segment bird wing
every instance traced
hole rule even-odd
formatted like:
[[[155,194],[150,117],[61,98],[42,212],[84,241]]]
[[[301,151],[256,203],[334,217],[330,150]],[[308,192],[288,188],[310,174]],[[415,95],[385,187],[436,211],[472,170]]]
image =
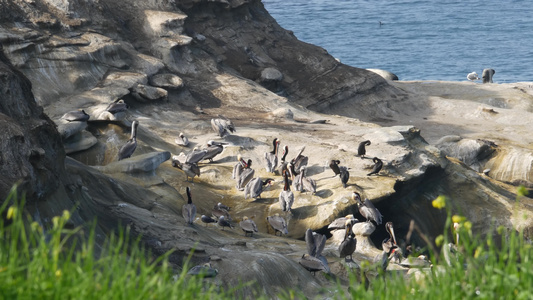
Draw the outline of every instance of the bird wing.
[[[186,162],[195,164],[196,163],[197,163],[203,159],[207,152],[207,150],[203,149],[201,150],[193,150],[187,155]]]
[[[130,139],[123,145],[119,151],[119,156],[118,154],[119,159],[117,160],[120,160],[131,157],[131,156],[134,152],[137,146],[137,142],[131,139]]]
[[[232,174],[232,179],[238,179],[243,169],[243,166],[241,162],[239,162],[234,166]]]
[[[321,254],[325,246],[326,240],[326,236],[315,232],[313,232],[313,237],[315,242],[316,252],[315,257],[319,257]]]
[[[285,234],[288,234],[287,227],[285,221],[282,217],[278,216],[272,216],[268,218],[268,221],[273,228]]]
[[[238,188],[242,188],[242,187],[247,185],[252,179],[255,173],[255,172],[253,169],[249,168],[245,168],[241,173],[238,179]]]
[[[246,185],[244,190],[245,196],[245,201],[249,195],[253,199],[254,198],[253,195],[257,185],[260,184],[262,185],[261,179],[257,177],[250,180]]]
[[[378,209],[377,209],[369,199],[365,199],[363,208],[367,208],[367,210],[366,210],[369,217],[375,221],[378,225],[382,223],[382,216]]]
[[[281,191],[280,195],[279,196],[279,200],[280,206],[282,211],[287,211],[286,206],[287,201],[286,200],[286,196],[287,196],[285,192],[287,191]]]
[[[266,170],[268,172],[273,172],[274,166],[273,168],[273,164],[274,158],[278,158],[275,155],[269,152],[265,152],[264,154]]]
[[[306,231],[305,236],[305,240],[307,248],[307,251],[310,256],[314,257],[316,253],[316,250],[315,239],[314,239],[312,230],[309,227]]]
[[[302,182],[302,186],[301,188],[306,191],[314,193],[316,192],[316,183],[313,179],[305,177],[301,180]]]

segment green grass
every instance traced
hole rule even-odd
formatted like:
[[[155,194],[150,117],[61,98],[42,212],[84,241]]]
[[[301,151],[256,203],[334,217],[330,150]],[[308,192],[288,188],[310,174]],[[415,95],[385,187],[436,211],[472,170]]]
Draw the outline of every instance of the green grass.
[[[201,278],[186,275],[187,266],[176,277],[168,262],[169,253],[155,259],[141,247],[138,240],[131,241],[127,230],[109,237],[103,248],[95,248],[94,230],[70,229],[64,227],[71,215],[67,210],[60,216],[53,218],[50,228],[44,229],[23,212],[24,200],[18,200],[14,190],[0,208],[3,218],[0,222],[0,299],[234,299],[236,295],[243,295],[242,286],[226,291],[214,284],[205,283]],[[484,238],[473,236],[468,221],[463,218],[452,216],[450,207],[441,199],[448,215],[445,227],[451,231],[453,221],[460,221],[459,233],[461,242],[456,256],[449,265],[445,263],[442,254],[430,253],[434,266],[417,279],[404,277],[402,273],[381,274],[369,282],[360,282],[355,274],[351,274],[349,287],[338,285],[337,299],[533,299],[533,249],[531,244],[524,239],[521,232],[503,232],[501,227],[496,229],[504,237],[500,248],[490,236]],[[286,291],[279,295],[280,299],[304,299],[302,291]],[[448,243],[447,233],[438,239],[444,244]]]

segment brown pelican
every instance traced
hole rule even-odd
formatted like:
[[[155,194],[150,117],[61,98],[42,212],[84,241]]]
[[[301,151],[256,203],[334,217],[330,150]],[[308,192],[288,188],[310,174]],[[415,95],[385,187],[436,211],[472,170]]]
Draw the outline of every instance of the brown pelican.
[[[347,186],[347,183],[349,179],[350,175],[348,170],[347,167],[342,166],[338,169],[340,169],[340,178],[344,188],[348,187]]]
[[[120,112],[126,111],[127,110],[129,106],[123,101],[125,100],[120,99],[109,104],[106,109],[109,112],[113,114]]]
[[[206,278],[209,277],[214,277],[218,274],[218,270],[212,267],[209,263],[205,263],[205,264],[195,266],[190,269],[187,273],[189,275],[198,275]]]
[[[352,225],[353,225],[351,220],[346,220],[345,227],[346,227],[346,231],[345,236],[343,241],[339,246],[339,253],[341,258],[344,257],[346,262],[353,261],[352,256],[352,255],[356,248],[357,241],[353,232],[352,231]],[[348,255],[350,259],[348,261]]]
[[[209,223],[213,223],[217,222],[216,220],[208,216],[204,215],[202,215],[200,219],[201,219],[202,222],[206,224],[206,228]]]
[[[208,160],[213,163],[213,158],[217,155],[221,153],[223,150],[223,145],[227,145],[227,143],[216,142],[212,140],[209,140],[207,144],[208,148],[203,149],[207,151],[205,155],[202,160],[210,159]]]
[[[220,216],[220,218],[218,220],[217,224],[222,227],[222,230],[224,230],[224,227],[230,227],[232,230],[234,227],[231,223],[226,220],[224,216]]]
[[[245,235],[246,236],[249,232],[253,237],[253,233],[258,231],[257,227],[254,221],[245,216],[244,216],[242,221],[239,224],[242,230],[244,231]]]
[[[274,173],[278,163],[278,153],[279,145],[280,141],[276,137],[273,141],[273,150],[264,154],[266,169],[267,172]]]
[[[184,204],[182,208],[182,215],[185,220],[187,224],[192,225],[195,219],[196,213],[196,207],[192,202],[191,194],[190,189],[188,186],[186,189],[188,200],[187,204]]]
[[[324,235],[314,232],[308,228],[305,234],[305,239],[308,253],[303,255],[299,261],[299,263],[306,269],[314,274],[318,271],[323,271],[330,274],[330,269],[326,259],[322,254],[322,252],[325,246],[326,238]]]
[[[233,169],[232,175],[232,179],[238,179],[242,171],[246,166],[247,164],[240,154],[238,154],[237,158],[238,162],[235,165]]]
[[[339,167],[340,161],[338,160],[332,160],[329,162],[329,166],[335,174],[334,177],[340,174],[340,170]]]
[[[360,196],[357,192],[353,192],[352,197],[353,199],[357,201],[357,204],[360,214],[367,219],[367,222],[375,221],[378,226],[382,223],[382,216],[381,214],[369,199],[365,199],[364,204],[361,200]]]
[[[482,78],[483,84],[488,83],[493,83],[493,75],[495,74],[495,70],[493,69],[484,69],[482,73]]]
[[[357,220],[359,219],[354,218],[353,214],[352,214],[347,215],[347,216],[335,219],[328,227],[329,230],[341,229],[345,229],[346,227],[347,221],[350,220],[352,225],[360,221]]]
[[[180,133],[178,137],[178,138],[175,139],[175,143],[178,145],[186,147],[189,145],[189,141],[187,137],[182,133]]]
[[[263,181],[262,182],[261,178],[257,177],[258,178],[254,178],[247,183],[245,187],[244,192],[245,200],[249,197],[254,199],[262,197],[261,196],[262,191],[263,193],[264,187],[264,186],[269,185],[272,183],[273,179],[269,178],[268,178]]]
[[[375,164],[372,171],[366,175],[369,176],[374,174],[378,174],[382,168],[383,164],[383,163],[379,158],[375,157],[374,156],[373,161]]]
[[[136,135],[137,131],[137,127],[139,124],[139,122],[135,120],[132,124],[131,135],[130,139],[123,145],[119,151],[118,155],[118,159],[119,161],[123,159],[131,157],[131,156],[134,152],[137,146]]]
[[[236,131],[232,121],[225,117],[221,115],[218,115],[218,118],[214,119],[211,119],[211,124],[214,131],[221,137],[223,137],[229,134],[228,130],[232,133]]]
[[[236,178],[237,182],[236,188],[241,191],[244,190],[245,186],[251,181],[255,173],[254,169],[251,168],[252,161],[253,160],[249,159],[248,160],[245,167],[241,172],[239,176],[239,177]]]
[[[178,156],[173,156],[172,159],[172,166],[181,169],[186,175],[186,181],[189,182],[189,177],[191,178],[191,182],[195,182],[193,180],[195,176],[200,176],[200,169],[196,163],[189,163],[185,162],[183,163],[176,157]]]
[[[286,157],[288,154],[289,150],[287,145],[286,144],[283,148],[283,153],[281,159],[281,161],[279,167],[280,174],[284,174],[282,173],[287,170],[288,172],[288,164],[286,161]]]
[[[358,147],[358,154],[356,154],[362,158],[364,158],[364,157],[366,153],[366,146],[371,145],[371,144],[370,140],[366,140],[362,142],[361,142]]]
[[[299,170],[303,167],[307,166],[308,162],[308,158],[307,156],[303,156],[302,154],[305,149],[305,146],[303,146],[296,157],[291,160],[291,162],[294,166],[294,170]]]
[[[382,243],[383,250],[387,251],[385,252],[390,252],[390,251],[393,247],[393,246],[397,245],[397,244],[394,231],[393,224],[392,222],[388,222],[385,224],[385,228],[386,230],[389,234],[389,238],[384,239]]]
[[[393,245],[390,249],[388,248],[384,248],[382,252],[382,254],[379,254],[376,259],[383,271],[386,271],[387,268],[390,260],[394,255],[395,251],[399,249],[399,247],[395,245]]]
[[[70,122],[77,121],[83,122],[89,120],[90,116],[82,109],[79,110],[73,111],[72,111],[65,113],[61,118],[65,120]]]
[[[224,217],[228,220],[231,220],[228,210],[224,209],[224,205],[223,205],[220,203],[219,203],[214,206],[212,211],[212,215],[218,219],[223,216]]]
[[[267,221],[275,231],[275,235],[277,235],[277,232],[280,232],[280,236],[283,234],[287,235],[288,233],[287,225],[285,219],[277,214],[277,213],[273,216],[269,216],[267,217]]]
[[[305,176],[306,167],[302,167],[301,170],[299,177],[300,183],[300,191],[303,192],[311,192],[312,194],[316,193],[316,183],[313,179],[306,177]]]
[[[283,174],[284,178],[284,187],[282,192],[280,193],[279,197],[279,201],[281,208],[282,211],[291,211],[292,206],[294,202],[294,195],[290,188],[288,177],[288,173],[286,170]]]
[[[203,160],[207,153],[207,150],[205,149],[198,149],[198,147],[194,147],[192,151],[187,154],[184,161],[192,164],[196,164],[202,160]]]

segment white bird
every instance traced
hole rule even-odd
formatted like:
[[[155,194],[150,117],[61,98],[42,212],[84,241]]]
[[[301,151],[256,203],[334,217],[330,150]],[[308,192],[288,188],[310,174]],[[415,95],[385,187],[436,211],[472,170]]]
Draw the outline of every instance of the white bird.
[[[189,141],[187,137],[182,133],[180,133],[178,138],[175,139],[175,143],[178,145],[186,147],[189,145]]]
[[[477,73],[476,72],[472,72],[467,75],[467,79],[471,81],[480,80],[480,78],[479,78]]]

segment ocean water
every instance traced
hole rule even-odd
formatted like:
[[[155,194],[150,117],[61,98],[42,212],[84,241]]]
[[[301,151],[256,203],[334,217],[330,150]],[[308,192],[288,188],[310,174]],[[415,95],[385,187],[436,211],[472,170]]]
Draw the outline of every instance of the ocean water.
[[[401,1],[367,0],[262,0],[265,7],[282,27],[293,32],[300,40],[323,47],[332,55],[345,64],[361,68],[375,68],[387,70],[394,73],[402,80],[429,80],[466,81],[466,75],[474,70],[480,77],[483,69],[492,67],[496,72],[493,78],[495,83],[533,81],[533,0],[515,1],[499,1],[495,0],[469,1],[431,0],[427,1],[405,0]]]

